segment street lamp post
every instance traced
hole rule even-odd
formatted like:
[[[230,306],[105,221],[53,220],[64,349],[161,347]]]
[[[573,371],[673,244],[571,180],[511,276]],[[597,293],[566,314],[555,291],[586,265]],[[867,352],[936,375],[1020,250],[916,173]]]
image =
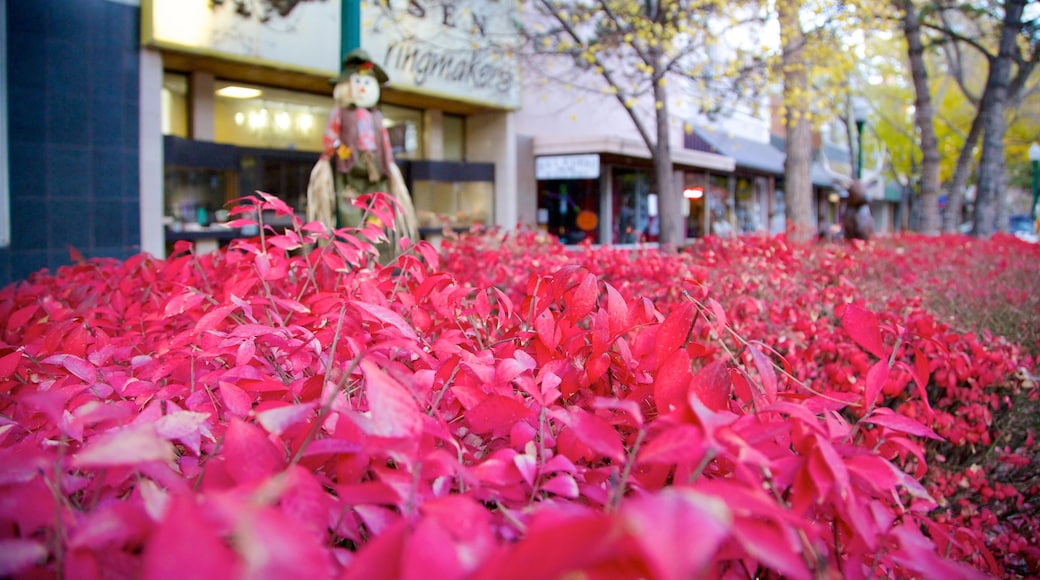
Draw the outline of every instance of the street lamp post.
[[[1037,182],[1040,177],[1040,144],[1033,142],[1029,148],[1028,152],[1028,156],[1031,162],[1032,168],[1032,194],[1031,217],[1035,225],[1037,218],[1037,212],[1038,196],[1040,196],[1040,183]]]
[[[862,178],[863,157],[863,133],[869,109],[866,99],[860,97],[853,100],[852,109],[853,118],[857,131],[857,154],[856,177],[858,179]]]

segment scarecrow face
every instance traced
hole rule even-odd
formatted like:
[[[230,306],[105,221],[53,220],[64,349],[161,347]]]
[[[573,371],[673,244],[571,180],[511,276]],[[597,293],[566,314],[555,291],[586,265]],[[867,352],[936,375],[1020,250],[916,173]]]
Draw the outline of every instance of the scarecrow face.
[[[334,90],[334,98],[339,106],[344,107],[351,105],[361,108],[370,109],[378,103],[380,96],[380,87],[376,78],[369,74],[361,74],[355,73],[350,76],[348,80],[338,83]]]

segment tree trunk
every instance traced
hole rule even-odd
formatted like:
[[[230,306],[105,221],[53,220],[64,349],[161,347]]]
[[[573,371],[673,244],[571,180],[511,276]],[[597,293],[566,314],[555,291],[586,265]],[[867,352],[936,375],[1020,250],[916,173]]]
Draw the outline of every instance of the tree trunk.
[[[676,187],[669,132],[669,117],[666,87],[656,80],[652,83],[655,102],[656,140],[653,150],[655,176],[658,199],[658,216],[660,226],[659,241],[662,249],[673,250],[683,245],[686,239],[686,228],[681,205],[684,201],[681,191]],[[654,54],[655,63],[660,55]]]
[[[798,17],[799,3],[795,0],[781,0],[778,5],[782,44],[782,65],[786,136],[785,182],[786,214],[789,236],[795,241],[807,241],[815,235],[817,228],[813,218],[813,192],[811,178],[812,145],[811,138],[812,127],[808,117],[808,84],[804,52],[805,40]]]
[[[1008,101],[1011,70],[1015,55],[1017,38],[1020,31],[1025,0],[1008,0],[1005,4],[1005,13],[998,55],[991,63],[985,92],[981,106],[983,111],[982,120],[984,133],[982,155],[981,155],[973,232],[977,236],[988,237],[999,228],[1007,230],[1006,211],[997,209],[1004,197],[1000,190],[1006,181],[1004,140],[1006,133],[1005,111]]]
[[[976,114],[957,160],[953,177],[947,195],[947,204],[944,216],[943,232],[956,233],[961,223],[961,214],[964,206],[965,190],[967,182],[974,159],[974,150],[982,132],[982,115],[981,108]]]
[[[934,113],[928,81],[928,73],[924,58],[924,47],[921,39],[920,24],[913,0],[900,0],[900,7],[903,12],[903,26],[908,48],[909,61],[916,95],[915,106],[915,122],[920,133],[920,146],[922,154],[921,185],[919,203],[921,220],[920,231],[927,235],[939,234],[940,220],[938,201],[940,186],[940,159],[936,134],[934,126]]]

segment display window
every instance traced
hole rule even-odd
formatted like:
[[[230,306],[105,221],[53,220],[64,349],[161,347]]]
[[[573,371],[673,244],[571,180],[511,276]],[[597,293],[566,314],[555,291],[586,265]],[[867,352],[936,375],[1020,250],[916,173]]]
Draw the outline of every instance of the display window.
[[[540,228],[560,238],[563,243],[575,244],[587,241],[594,243],[599,243],[599,224],[600,214],[599,191],[599,180],[595,179],[566,179],[539,181],[537,218]]]
[[[613,243],[635,243],[649,240],[655,237],[656,232],[653,228],[657,212],[652,210],[656,200],[651,193],[651,177],[648,171],[614,167],[611,173],[612,209],[613,222],[612,227]]]

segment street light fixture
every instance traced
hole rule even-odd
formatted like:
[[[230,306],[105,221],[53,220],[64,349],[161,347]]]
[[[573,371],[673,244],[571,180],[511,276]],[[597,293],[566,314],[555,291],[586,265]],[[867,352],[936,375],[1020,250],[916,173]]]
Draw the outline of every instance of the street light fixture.
[[[853,99],[852,108],[852,115],[857,131],[857,155],[856,178],[860,179],[862,175],[863,159],[863,132],[869,110],[867,99],[860,97]]]
[[[1038,196],[1040,196],[1040,183],[1038,183],[1040,171],[1040,144],[1033,142],[1029,148],[1028,152],[1028,156],[1031,162],[1032,168],[1032,195],[1031,217],[1035,225],[1037,218],[1037,212]]]

